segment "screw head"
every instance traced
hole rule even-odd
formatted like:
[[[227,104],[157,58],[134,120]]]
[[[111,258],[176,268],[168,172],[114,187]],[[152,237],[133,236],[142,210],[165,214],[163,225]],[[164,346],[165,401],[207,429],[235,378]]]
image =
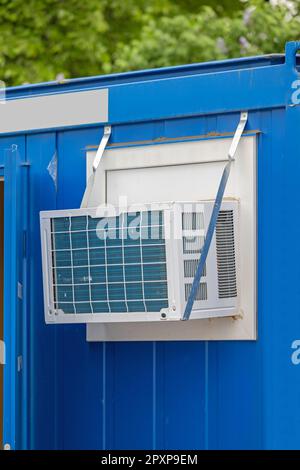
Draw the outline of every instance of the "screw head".
[[[161,319],[166,319],[167,318],[167,314],[164,312],[162,312],[161,315]]]

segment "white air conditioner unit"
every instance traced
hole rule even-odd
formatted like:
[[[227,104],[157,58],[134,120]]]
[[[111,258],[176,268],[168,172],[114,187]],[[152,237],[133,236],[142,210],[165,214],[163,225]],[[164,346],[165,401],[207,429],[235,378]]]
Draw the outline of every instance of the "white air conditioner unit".
[[[45,315],[46,323],[77,323],[132,322],[178,320],[182,317],[202,248],[214,201],[136,205],[130,209],[107,207],[41,212],[41,230]],[[219,215],[217,225],[191,316],[192,319],[232,316],[239,314],[238,297],[238,202],[233,200],[223,201]]]

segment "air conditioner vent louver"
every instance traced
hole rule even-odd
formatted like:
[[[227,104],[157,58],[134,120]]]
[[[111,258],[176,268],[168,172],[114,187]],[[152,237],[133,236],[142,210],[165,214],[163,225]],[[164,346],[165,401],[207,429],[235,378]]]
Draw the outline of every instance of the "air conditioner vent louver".
[[[184,277],[189,278],[194,278],[198,265],[198,259],[194,259],[192,260],[184,260]],[[204,266],[203,275],[204,276],[206,276],[206,266]]]
[[[237,296],[236,263],[235,256],[234,225],[234,216],[232,210],[225,211],[221,210],[219,214],[216,229],[216,248],[217,258],[218,280],[218,291],[220,299],[235,297]]]
[[[187,302],[190,293],[193,279],[195,275],[199,260],[201,251],[205,240],[204,231],[204,212],[196,211],[192,212],[182,212],[182,231],[183,247],[184,279],[186,281],[184,285],[184,298]],[[203,301],[207,300],[207,285],[205,281],[206,271],[206,267],[205,265],[203,272],[202,278],[204,282],[201,282],[197,291],[195,299],[197,301]]]
[[[182,215],[182,225],[183,229],[188,230],[192,230],[203,229],[204,227],[204,219],[203,212],[183,212]]]
[[[196,253],[199,255],[204,243],[204,236],[183,236],[183,250],[184,254],[192,254]]]
[[[203,282],[201,282],[197,291],[195,299],[196,301],[200,301],[207,300],[207,283]],[[185,301],[187,301],[191,290],[192,285],[190,282],[189,284],[185,284]]]

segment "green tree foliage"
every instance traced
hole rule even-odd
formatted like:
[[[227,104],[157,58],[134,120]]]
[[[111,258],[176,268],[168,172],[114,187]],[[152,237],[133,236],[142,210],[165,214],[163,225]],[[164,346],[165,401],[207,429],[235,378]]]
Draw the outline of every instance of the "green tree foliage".
[[[106,34],[107,26],[97,0],[89,0],[84,2],[80,0],[69,0],[65,1],[55,0],[0,0],[0,78],[10,85],[37,81],[54,79],[59,72],[69,77],[87,74],[95,74],[101,71],[103,63],[109,60],[102,38]]]
[[[66,78],[137,69],[211,60],[224,58],[275,52],[283,52],[285,42],[298,38],[300,33],[299,0],[282,5],[283,0],[274,0],[270,3],[262,0],[225,0],[218,2],[210,0],[28,0],[0,0],[0,79],[11,85],[33,82],[52,80],[61,74]]]
[[[151,19],[142,29],[138,37],[133,39],[129,44],[120,44],[116,49],[111,67],[115,71],[174,65],[189,62],[195,62],[206,61],[268,53],[283,52],[285,42],[299,38],[300,32],[300,18],[298,14],[290,11],[286,6],[272,6],[265,2],[258,2],[243,11],[231,16],[220,16],[210,7],[203,7],[198,14],[181,15]]]

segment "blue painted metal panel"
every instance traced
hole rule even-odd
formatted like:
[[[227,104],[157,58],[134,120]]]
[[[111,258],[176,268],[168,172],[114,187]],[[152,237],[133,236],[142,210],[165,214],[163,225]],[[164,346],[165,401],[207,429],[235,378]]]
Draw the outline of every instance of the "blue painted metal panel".
[[[53,93],[65,92],[123,84],[142,81],[150,81],[158,79],[207,73],[216,73],[216,72],[237,70],[283,64],[285,60],[284,54],[271,54],[262,56],[246,57],[241,58],[184,65],[143,70],[89,77],[70,79],[66,79],[63,83],[55,81],[42,83],[21,85],[7,89],[7,94],[8,98],[16,98]],[[295,43],[291,43],[293,49]]]
[[[291,363],[291,344],[294,340],[299,338],[300,327],[299,304],[300,297],[299,282],[299,261],[300,251],[299,246],[300,224],[297,216],[299,204],[299,157],[299,144],[297,136],[300,120],[300,110],[298,106],[286,108],[284,115],[272,111],[272,132],[271,153],[268,157],[269,161],[269,179],[264,174],[265,191],[272,192],[273,200],[269,200],[268,228],[264,219],[263,226],[267,232],[269,264],[267,265],[262,252],[261,260],[264,280],[269,277],[269,289],[263,294],[268,297],[265,302],[265,311],[261,310],[261,315],[265,315],[262,326],[264,330],[262,335],[265,365],[263,388],[265,407],[264,415],[266,424],[265,447],[270,448],[299,448],[299,406],[300,376],[298,367]],[[278,250],[278,246],[287,246],[284,250]],[[280,272],[274,268],[278,264],[281,268]],[[278,225],[278,215],[281,221]]]
[[[260,109],[281,106],[285,101],[286,67],[282,66],[258,68],[258,69],[216,73],[212,75],[199,75],[155,82],[140,83],[110,88],[110,100],[109,119],[111,123],[117,122],[144,121],[161,118],[173,118],[182,116],[217,113],[223,113],[227,110]],[[274,80],[267,80],[272,72]]]
[[[40,134],[27,136],[26,143],[26,152],[30,166],[29,199],[28,255],[29,261],[29,307],[27,312],[28,324],[28,333],[29,355],[28,366],[30,371],[28,400],[27,405],[28,409],[29,441],[27,447],[39,449],[55,448],[57,444],[56,439],[57,402],[56,397],[58,393],[57,384],[56,366],[58,359],[56,350],[57,332],[56,327],[48,329],[44,323],[43,314],[43,301],[42,292],[40,234],[38,229],[39,211],[56,207],[56,190],[55,183],[50,174],[48,169],[50,162],[55,168],[56,148],[56,137],[55,133]]]
[[[6,363],[4,369],[4,415],[3,440],[14,449],[26,445],[22,439],[26,439],[26,430],[23,426],[25,416],[22,405],[26,390],[27,384],[23,382],[21,371],[26,374],[26,370],[20,370],[26,355],[23,342],[23,306],[26,302],[26,295],[21,295],[20,288],[24,281],[23,260],[23,233],[26,213],[24,205],[26,201],[26,185],[25,174],[27,170],[24,165],[25,159],[25,137],[16,137],[9,140],[2,140],[0,149],[5,167],[4,176],[5,180],[4,193],[5,202],[4,207],[4,291],[4,312],[10,312],[4,315],[4,338],[6,350]]]
[[[134,343],[129,343],[107,344],[106,353],[106,402],[107,406],[105,423],[106,439],[106,448],[111,449],[143,449],[147,441],[147,448],[153,448],[153,397],[154,393],[153,386],[153,348],[151,343]]]
[[[155,449],[205,449],[206,428],[205,424],[207,409],[205,382],[206,373],[205,354],[205,342],[159,342],[155,344],[156,350],[155,374],[154,378],[156,390],[155,418],[156,424],[156,438]]]
[[[205,114],[226,113],[239,110],[253,110],[279,107],[290,102],[291,96],[290,90],[293,82],[299,77],[296,68],[296,54],[299,48],[299,43],[288,43],[286,49],[286,59],[284,64],[278,65],[266,65],[262,67],[250,67],[246,69],[234,67],[230,70],[218,70],[191,75],[168,79],[164,77],[157,81],[149,81],[111,87],[109,91],[110,100],[109,119],[111,123],[119,123],[135,121],[142,121]]]
[[[162,309],[168,307],[168,287],[166,277],[166,251],[164,233],[163,211],[150,212],[142,211],[131,216],[123,215],[111,217],[110,224],[99,232],[99,225],[101,218],[79,215],[51,218],[53,272],[55,277],[53,286],[54,308],[61,310],[66,313],[89,314],[100,315],[108,312],[158,312]],[[129,235],[133,233],[133,221],[141,236],[137,240],[132,240]],[[120,260],[124,257],[124,264],[120,267]],[[157,264],[144,264],[155,260]],[[72,249],[78,250],[72,256]],[[90,286],[87,280],[92,277]],[[105,267],[106,259],[109,266]],[[116,226],[116,230],[111,229]]]

